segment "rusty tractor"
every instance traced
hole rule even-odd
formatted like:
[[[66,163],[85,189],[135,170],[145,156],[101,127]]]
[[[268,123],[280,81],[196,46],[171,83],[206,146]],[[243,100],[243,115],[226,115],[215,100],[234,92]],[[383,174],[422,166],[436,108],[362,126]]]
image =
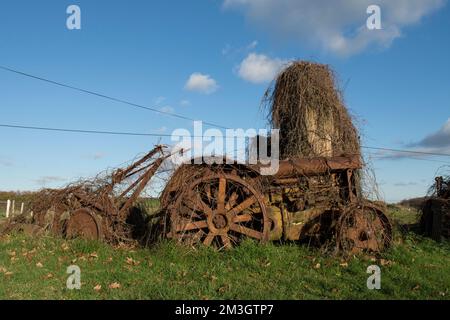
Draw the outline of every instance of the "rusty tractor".
[[[219,249],[229,249],[237,245],[246,238],[251,238],[261,242],[281,240],[302,240],[321,244],[333,242],[335,249],[350,253],[371,252],[379,252],[389,247],[392,237],[392,226],[382,206],[367,200],[362,200],[356,178],[362,164],[359,156],[342,156],[327,158],[299,158],[280,161],[278,173],[273,176],[260,176],[258,165],[227,164],[219,165],[199,165],[192,163],[180,166],[167,185],[161,197],[161,206],[167,217],[167,237],[185,244],[214,246]]]
[[[336,250],[353,254],[364,252],[381,252],[390,245],[392,238],[392,227],[383,205],[363,199],[358,184],[358,171],[363,167],[359,155],[334,157],[297,158],[280,161],[278,173],[271,176],[260,175],[261,166],[226,161],[222,164],[213,164],[205,159],[195,159],[177,168],[165,188],[160,199],[160,232],[166,237],[184,244],[213,246],[219,249],[229,249],[240,244],[246,237],[261,242],[285,240],[290,241],[304,241],[320,245],[331,243]],[[110,243],[120,243],[132,238],[129,219],[130,211],[153,176],[170,155],[164,152],[162,146],[158,146],[145,156],[124,169],[118,169],[100,185],[79,184],[59,190],[48,198],[52,204],[34,215],[32,224],[69,238],[79,237],[102,240]]]

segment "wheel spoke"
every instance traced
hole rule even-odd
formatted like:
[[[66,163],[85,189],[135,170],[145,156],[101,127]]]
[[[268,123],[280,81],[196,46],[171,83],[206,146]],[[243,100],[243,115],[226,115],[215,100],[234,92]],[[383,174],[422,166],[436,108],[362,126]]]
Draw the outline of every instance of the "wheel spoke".
[[[176,232],[186,231],[200,229],[206,228],[208,227],[206,219],[202,221],[194,221],[196,222],[188,221],[184,221],[179,225],[177,225],[176,230]]]
[[[228,216],[228,214],[232,215],[236,215],[241,212],[248,208],[255,203],[257,199],[256,198],[255,196],[251,196],[241,203],[240,204],[236,206],[227,213]]]
[[[206,215],[208,216],[212,215],[212,209],[206,204],[204,202],[198,194],[197,196],[197,200],[201,207],[201,208]]]
[[[209,246],[210,246],[215,236],[216,235],[210,232],[206,237],[203,242],[204,245]]]
[[[234,217],[233,218],[233,222],[235,223],[244,222],[248,222],[252,220],[252,216],[249,214],[244,214],[242,215],[238,215]]]
[[[230,229],[236,232],[241,233],[250,237],[260,240],[262,240],[263,236],[263,234],[262,233],[252,229],[245,227],[241,225],[234,224],[230,224]]]
[[[237,198],[238,198],[238,196],[236,192],[233,192],[228,201],[226,205],[226,210],[229,210],[235,206]]]
[[[226,178],[222,177],[220,177],[219,180],[219,187],[217,201],[217,207],[219,211],[224,211],[225,207],[226,186]]]

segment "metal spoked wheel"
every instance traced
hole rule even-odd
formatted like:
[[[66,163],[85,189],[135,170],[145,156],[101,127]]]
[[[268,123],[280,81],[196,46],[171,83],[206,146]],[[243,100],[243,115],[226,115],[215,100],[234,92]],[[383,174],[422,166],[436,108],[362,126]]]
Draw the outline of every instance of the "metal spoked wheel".
[[[383,251],[389,247],[392,241],[392,228],[388,218],[380,209],[370,204],[351,204],[345,211],[339,219],[337,227],[337,243],[338,249],[342,252],[351,254],[368,253],[378,253]]]
[[[199,179],[190,184],[178,198],[170,211],[170,230],[168,237],[188,245],[194,245],[203,244],[207,246],[213,246],[219,249],[228,249],[239,244],[245,238],[252,238],[261,242],[268,241],[270,225],[263,199],[263,195],[238,175],[217,173]]]

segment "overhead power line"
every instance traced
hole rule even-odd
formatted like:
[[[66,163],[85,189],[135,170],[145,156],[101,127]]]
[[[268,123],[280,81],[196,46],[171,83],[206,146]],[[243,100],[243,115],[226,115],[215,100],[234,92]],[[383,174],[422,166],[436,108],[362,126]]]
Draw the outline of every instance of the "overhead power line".
[[[190,121],[194,121],[199,120],[184,115],[178,114],[172,112],[160,110],[155,107],[149,107],[122,99],[103,94],[93,91],[77,87],[45,78],[27,73],[7,67],[0,65],[0,69],[6,71],[33,79],[41,81],[55,85],[98,97],[110,100],[116,102],[124,104],[137,108],[170,116],[181,119]],[[229,129],[221,125],[206,121],[202,121],[204,124],[215,127],[225,129]]]
[[[163,137],[171,137],[173,134],[155,133],[131,132],[114,131],[94,130],[77,129],[59,128],[50,127],[32,126],[19,125],[7,124],[0,124],[0,127],[6,128],[19,129],[34,130],[54,132],[80,133],[89,134],[119,135],[130,136],[140,136]],[[438,153],[426,152],[410,150],[394,149],[389,148],[366,146],[361,146],[362,148],[367,149],[402,153],[411,154],[416,154],[433,156],[446,157],[450,157],[450,154],[442,153]],[[187,136],[185,137],[199,138],[203,138],[206,136],[197,136],[193,135],[191,136]]]
[[[386,151],[403,153],[418,154],[424,155],[441,156],[446,156],[450,157],[450,154],[442,153],[427,152],[421,151],[408,150],[396,149],[387,148],[377,147],[362,146],[362,148],[375,150]]]
[[[42,127],[32,126],[16,125],[4,124],[0,124],[0,127],[8,128],[21,129],[35,130],[46,131],[61,132],[76,133],[97,134],[116,135],[139,136],[148,136],[163,137],[167,136],[169,137],[172,135],[160,133],[147,133],[125,132],[110,131],[92,130],[76,129],[58,128]]]

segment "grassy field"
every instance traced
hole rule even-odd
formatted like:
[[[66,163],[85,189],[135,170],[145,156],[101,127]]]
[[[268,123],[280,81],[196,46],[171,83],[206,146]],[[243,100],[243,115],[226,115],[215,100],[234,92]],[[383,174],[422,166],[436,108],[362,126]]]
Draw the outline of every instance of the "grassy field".
[[[23,235],[6,236],[0,240],[0,299],[450,299],[450,242],[439,244],[410,232],[398,232],[394,246],[381,257],[353,257],[346,259],[328,256],[314,249],[292,244],[279,244],[259,245],[249,241],[230,252],[217,252],[208,248],[193,249],[181,248],[167,241],[147,249],[134,249],[114,248],[101,243],[76,240],[68,241],[47,236],[32,239]],[[66,285],[66,268],[73,264],[81,267],[81,290],[67,290]],[[381,267],[381,290],[369,290],[366,285],[367,277],[366,268],[374,263]],[[414,222],[413,213],[403,209],[391,209],[391,213],[400,224]]]

